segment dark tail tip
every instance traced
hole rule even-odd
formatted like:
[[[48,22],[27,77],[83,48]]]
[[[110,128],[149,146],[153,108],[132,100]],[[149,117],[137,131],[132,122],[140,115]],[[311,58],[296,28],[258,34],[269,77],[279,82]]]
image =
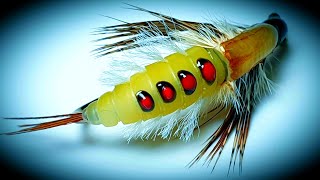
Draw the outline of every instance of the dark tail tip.
[[[288,30],[287,25],[284,20],[280,18],[280,16],[276,13],[271,13],[266,21],[263,22],[269,24],[273,26],[277,29],[278,33],[278,43],[276,44],[279,44],[286,39],[287,33]]]

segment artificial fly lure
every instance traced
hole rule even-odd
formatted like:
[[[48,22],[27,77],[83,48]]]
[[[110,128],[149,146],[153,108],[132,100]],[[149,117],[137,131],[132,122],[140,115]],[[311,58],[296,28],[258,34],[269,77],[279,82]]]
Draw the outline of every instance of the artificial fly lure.
[[[120,25],[102,27],[97,33],[106,36],[97,41],[115,40],[115,43],[107,43],[95,50],[99,57],[119,52],[126,52],[130,58],[131,51],[136,50],[155,61],[143,67],[142,70],[128,77],[126,81],[116,84],[113,90],[105,93],[98,98],[80,107],[81,112],[53,116],[37,117],[11,118],[5,119],[31,119],[62,118],[58,120],[35,124],[22,125],[24,129],[3,134],[12,135],[36,131],[74,123],[85,123],[97,125],[101,124],[107,127],[115,126],[120,122],[130,127],[127,133],[128,139],[137,138],[147,139],[159,136],[164,139],[169,139],[174,136],[184,141],[189,141],[195,129],[223,114],[224,120],[218,128],[213,131],[205,146],[195,158],[190,162],[190,166],[199,161],[204,155],[209,153],[205,161],[209,164],[217,154],[217,161],[231,132],[235,130],[234,140],[229,167],[239,158],[240,170],[249,129],[251,114],[261,98],[272,91],[272,81],[267,77],[264,66],[268,63],[267,57],[273,52],[276,47],[286,39],[287,26],[277,13],[272,13],[266,21],[250,26],[242,26],[230,24],[224,21],[219,21],[211,23],[201,23],[181,20],[134,6],[130,5],[132,9],[146,12],[160,19],[160,20],[129,23],[122,21]],[[164,56],[155,47],[168,48],[174,53]],[[136,66],[134,61],[123,69]]]

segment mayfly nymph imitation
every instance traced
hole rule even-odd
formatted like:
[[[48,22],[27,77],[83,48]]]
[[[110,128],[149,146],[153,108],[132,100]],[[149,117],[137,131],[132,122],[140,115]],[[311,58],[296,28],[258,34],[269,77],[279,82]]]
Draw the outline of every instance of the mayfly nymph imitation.
[[[80,112],[53,116],[37,117],[5,118],[9,119],[32,119],[61,118],[58,120],[40,123],[23,125],[24,129],[3,134],[12,135],[36,131],[74,123],[85,123],[110,127],[115,126],[120,122],[131,128],[127,135],[129,140],[137,138],[147,139],[157,137],[168,139],[174,136],[184,141],[189,141],[193,134],[195,129],[224,113],[224,119],[221,125],[213,131],[205,146],[195,158],[190,162],[190,166],[200,160],[208,152],[206,161],[211,162],[216,154],[219,157],[231,132],[235,130],[234,142],[229,166],[239,157],[240,170],[249,129],[251,114],[262,97],[269,94],[272,90],[272,82],[267,76],[264,66],[270,61],[267,57],[273,52],[276,47],[286,39],[287,29],[286,23],[275,13],[270,14],[269,18],[263,22],[250,26],[233,25],[225,21],[218,21],[210,23],[201,23],[181,20],[131,5],[132,9],[146,12],[160,19],[159,20],[130,23],[122,21],[120,25],[101,27],[97,33],[106,36],[97,41],[112,40],[116,41],[104,44],[94,51],[100,56],[106,56],[115,53],[128,52],[136,50],[155,61],[143,67],[142,70],[128,77],[127,81],[115,84],[113,90],[105,93],[96,99],[80,107]],[[155,47],[160,47],[170,49],[172,54],[164,56]],[[130,68],[126,66],[122,69]]]

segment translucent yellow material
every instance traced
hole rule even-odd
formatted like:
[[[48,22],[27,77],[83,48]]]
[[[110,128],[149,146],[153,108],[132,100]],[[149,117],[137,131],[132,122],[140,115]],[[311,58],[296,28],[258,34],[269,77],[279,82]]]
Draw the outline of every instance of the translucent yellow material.
[[[96,107],[97,101],[93,101],[95,102],[90,103],[86,108],[83,115],[86,119],[90,120],[90,123],[93,124],[98,125],[96,124],[101,124],[100,120],[97,116],[97,112]]]
[[[229,61],[229,67],[231,72],[230,81],[235,80],[239,78],[243,75],[248,72],[263,59],[272,52],[272,51],[276,46],[278,39],[278,34],[276,29],[274,26],[267,24],[259,24],[242,33],[236,37],[222,43],[221,46],[223,47],[225,56]]]
[[[118,124],[119,120],[119,118],[116,112],[113,103],[114,105],[113,98],[113,94],[112,92],[108,92],[103,95],[97,100],[96,109],[98,116],[98,117],[101,122],[101,124],[103,124],[106,126],[114,126]]]
[[[154,89],[156,95],[154,97],[157,108],[158,106],[161,110],[161,114],[163,115],[171,113],[177,110],[177,107],[181,107],[183,103],[183,100],[181,88],[180,84],[179,79],[175,73],[172,69],[170,65],[167,61],[164,61],[146,66],[146,73],[150,78],[151,83]],[[156,84],[161,81],[165,81],[171,83],[174,88],[177,94],[176,95],[175,100],[169,103],[165,103],[162,99],[161,96],[156,87]],[[148,113],[150,112],[145,112]]]
[[[135,95],[136,92],[132,91],[131,87],[129,82],[125,82],[127,83],[120,84],[115,87],[113,91],[113,101],[114,109],[117,114],[119,118],[119,121],[121,121],[125,124],[130,123],[132,119],[141,119],[141,113],[139,113],[141,110],[139,105],[137,102]]]
[[[127,124],[134,123],[141,120],[147,120],[169,114],[177,110],[186,108],[188,107],[203,97],[214,95],[221,85],[226,79],[228,73],[225,65],[227,61],[219,51],[213,49],[209,50],[201,47],[193,47],[187,50],[186,49],[186,54],[177,53],[167,56],[164,60],[149,65],[145,67],[145,71],[137,73],[130,77],[130,81],[116,86],[112,92],[108,92],[104,94],[92,105],[85,111],[96,111],[96,116],[87,117],[89,122],[94,121],[96,124],[97,120],[90,120],[90,118],[98,118],[101,124],[108,126],[113,126],[120,122]],[[216,69],[216,81],[212,84],[208,84],[202,77],[201,72],[196,62],[201,58],[206,59],[212,62]],[[178,72],[182,70],[188,71],[195,77],[197,84],[195,91],[188,96],[184,91],[178,76]],[[176,92],[176,98],[171,102],[164,102],[157,88],[157,82],[165,81],[171,84],[174,88]],[[154,109],[148,112],[144,111],[140,106],[136,96],[139,91],[144,91],[149,93],[153,99],[154,103]]]
[[[126,108],[131,108],[131,105],[135,104],[138,105],[134,112],[133,113],[139,114],[141,115],[139,119],[137,118],[130,118],[124,121],[124,123],[131,123],[139,121],[137,120],[142,120],[149,119],[155,117],[160,114],[161,114],[161,110],[160,107],[157,102],[159,101],[161,97],[159,97],[155,85],[153,85],[151,80],[147,73],[145,71],[140,73],[135,74],[130,78],[131,90],[134,94],[142,90],[148,92],[152,97],[154,101],[154,108],[152,111],[148,112],[144,112],[139,105],[137,100],[136,98],[132,101],[127,100],[127,104]]]
[[[226,60],[221,53],[214,49],[206,49],[199,47],[192,47],[186,51],[188,55],[191,59],[193,63],[193,64],[197,64],[197,62],[200,57],[211,61],[211,62],[214,66],[216,70],[216,78],[213,84],[209,84],[202,78],[201,77],[200,70],[199,72],[200,78],[199,82],[201,82],[202,86],[202,97],[204,97],[211,96],[215,91],[219,90],[219,86],[225,81],[227,72],[224,65],[223,64]],[[222,56],[220,58],[218,54]]]
[[[182,106],[181,106],[175,109],[183,109],[191,105],[192,104],[201,97],[202,93],[202,81],[200,71],[197,67],[192,61],[190,57],[177,53],[175,53],[165,58],[175,74],[178,78],[178,72],[182,70],[188,71],[189,72],[195,76],[197,82],[197,86],[194,92],[190,95],[186,95],[184,92],[183,88],[180,83],[180,80],[178,80],[180,88],[181,89],[177,90],[177,95],[182,96],[183,102]]]

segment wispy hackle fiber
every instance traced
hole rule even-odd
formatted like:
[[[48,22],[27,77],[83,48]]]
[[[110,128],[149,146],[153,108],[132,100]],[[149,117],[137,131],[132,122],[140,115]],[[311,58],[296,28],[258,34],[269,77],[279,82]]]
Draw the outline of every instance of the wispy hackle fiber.
[[[211,121],[220,113],[227,111],[227,114],[222,124],[213,133],[208,139],[207,144],[195,158],[190,162],[190,166],[199,161],[203,156],[207,154],[206,162],[209,164],[217,155],[215,163],[213,167],[214,168],[232,131],[235,130],[234,140],[229,167],[234,167],[238,156],[240,171],[250,123],[251,114],[255,107],[262,97],[272,92],[273,88],[273,83],[266,75],[264,66],[265,61],[262,62],[241,78],[233,82],[225,82],[217,96],[209,98],[200,98],[196,103],[185,109],[178,110],[168,115],[159,117],[145,121],[141,121],[129,126],[125,133],[128,140],[140,138],[145,139],[154,139],[159,136],[165,139],[169,139],[174,135],[185,141],[190,140],[195,129],[199,127],[199,119],[205,118]],[[130,51],[130,55],[137,53],[141,56],[148,57],[154,61],[162,61],[166,55],[175,52],[185,54],[185,49],[194,46],[200,46],[206,48],[214,48],[221,51],[220,44],[221,43],[232,38],[244,31],[245,27],[233,25],[225,21],[217,21],[210,23],[200,23],[188,21],[183,21],[175,18],[134,6],[130,6],[135,10],[146,12],[161,19],[157,21],[145,21],[134,23],[125,23],[119,25],[102,27],[98,32],[104,35],[112,33],[112,36],[107,36],[98,40],[115,39],[114,43],[104,45],[94,51],[99,55],[103,56],[117,52],[125,52]],[[170,53],[164,54],[162,53],[163,49],[167,50]],[[216,113],[208,114],[215,109]],[[121,41],[115,40],[121,36]]]

